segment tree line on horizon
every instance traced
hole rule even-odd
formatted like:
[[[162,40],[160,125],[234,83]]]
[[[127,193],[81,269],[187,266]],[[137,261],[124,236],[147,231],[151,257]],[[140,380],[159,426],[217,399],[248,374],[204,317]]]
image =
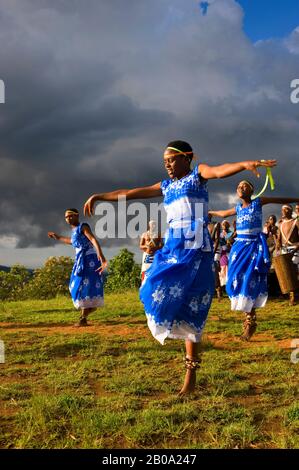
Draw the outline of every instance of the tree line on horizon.
[[[43,267],[30,271],[26,267],[19,264],[14,265],[8,271],[0,270],[0,300],[13,301],[31,299],[48,299],[63,295],[69,295],[69,281],[74,262],[70,257],[60,256],[62,257],[51,257],[46,260]],[[134,260],[134,254],[126,249],[122,249],[109,263],[109,271],[104,273],[105,291],[109,292],[113,292],[140,287],[140,266]]]

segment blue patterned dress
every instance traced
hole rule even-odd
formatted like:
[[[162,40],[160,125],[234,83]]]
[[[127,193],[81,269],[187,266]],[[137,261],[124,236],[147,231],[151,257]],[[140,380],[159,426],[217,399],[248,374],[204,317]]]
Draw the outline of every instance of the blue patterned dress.
[[[94,247],[90,241],[82,232],[82,227],[88,224],[80,224],[72,230],[71,242],[76,251],[76,256],[70,280],[69,288],[74,305],[77,309],[88,308],[96,308],[102,306],[104,302],[103,293],[103,282],[102,275],[94,271],[101,266],[101,264],[97,257]]]
[[[270,257],[267,242],[267,237],[262,231],[262,207],[260,198],[255,198],[248,207],[242,209],[242,202],[236,206],[237,218],[237,236],[231,250],[230,254],[226,290],[231,300],[231,309],[246,312],[251,312],[252,308],[260,307],[264,307],[268,297],[267,280],[267,276],[270,266]]]
[[[152,266],[148,269],[146,278],[140,289],[140,297],[144,305],[149,328],[156,339],[163,344],[166,338],[188,339],[194,342],[199,342],[207,317],[214,291],[214,269],[212,243],[208,230],[208,198],[207,183],[200,179],[197,165],[194,170],[179,180],[175,179],[165,180],[160,184],[164,198],[164,203],[169,227],[165,235],[165,243],[162,249],[156,252]]]

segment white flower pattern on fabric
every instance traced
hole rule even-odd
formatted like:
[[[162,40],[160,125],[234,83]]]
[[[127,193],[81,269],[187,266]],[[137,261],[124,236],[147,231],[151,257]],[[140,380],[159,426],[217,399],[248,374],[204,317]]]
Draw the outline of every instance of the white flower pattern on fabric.
[[[89,263],[89,267],[91,268],[95,267],[95,262],[94,261],[90,261]]]
[[[207,292],[202,299],[202,303],[205,305],[208,305],[209,301],[210,303],[211,295]]]
[[[154,302],[158,303],[159,305],[164,300],[165,296],[164,289],[160,289],[158,287],[152,295]]]
[[[169,258],[168,258],[166,262],[166,263],[170,264],[174,264],[178,262],[177,258],[173,257]]]
[[[192,312],[196,313],[198,311],[199,303],[198,299],[194,298],[193,298],[189,304],[190,309],[191,307]]]
[[[87,278],[85,278],[83,282],[83,283],[85,286],[89,285],[89,279]]]
[[[174,298],[180,298],[182,295],[183,289],[181,288],[179,283],[172,286],[170,286],[169,289],[169,295],[173,297]]]

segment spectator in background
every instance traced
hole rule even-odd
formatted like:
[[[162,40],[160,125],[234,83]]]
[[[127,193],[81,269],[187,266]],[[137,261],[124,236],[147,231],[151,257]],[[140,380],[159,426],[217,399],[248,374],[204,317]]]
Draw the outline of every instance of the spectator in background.
[[[149,229],[148,231],[143,233],[140,240],[140,246],[139,244],[140,249],[144,252],[143,254],[141,272],[141,281],[143,282],[146,276],[146,271],[150,268],[152,264],[154,259],[154,255],[156,251],[163,247],[163,242],[160,234],[156,230],[156,222],[153,220],[151,220],[148,225]]]
[[[277,247],[279,251],[280,249],[282,254],[291,253],[293,254],[292,262],[295,264],[297,271],[299,275],[299,222],[298,218],[292,218],[293,210],[292,205],[282,205],[282,218],[279,224],[278,238]],[[295,305],[295,292],[291,290],[290,295],[290,305]]]
[[[270,256],[272,257],[274,252],[277,245],[278,235],[279,230],[276,224],[277,222],[277,218],[275,215],[271,215],[267,220],[265,224],[264,225],[263,231],[267,236],[267,242],[269,250]]]
[[[222,296],[222,289],[221,287],[219,273],[220,275],[220,249],[219,245],[220,241],[220,234],[221,226],[219,222],[213,223],[211,214],[210,216],[209,214],[209,219],[208,228],[213,244],[214,261],[215,273],[215,287],[218,300],[219,302]]]
[[[232,237],[233,233],[230,229],[230,224],[227,220],[223,220],[221,224],[220,241],[220,275],[219,273],[221,290],[226,285],[227,281],[228,267],[229,259],[230,245],[227,241]]]

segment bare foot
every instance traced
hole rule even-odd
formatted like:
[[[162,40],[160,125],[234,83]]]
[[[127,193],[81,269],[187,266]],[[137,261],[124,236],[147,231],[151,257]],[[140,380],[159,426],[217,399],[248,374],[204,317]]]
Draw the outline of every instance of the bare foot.
[[[88,325],[86,317],[82,317],[79,320],[79,322],[73,326],[81,327],[84,326],[89,326],[89,323]]]
[[[296,302],[295,301],[295,296],[294,292],[290,292],[289,299],[289,306],[294,306]]]
[[[196,370],[187,370],[186,372],[184,384],[182,388],[179,393],[179,396],[183,396],[188,395],[193,393],[195,389],[196,379]]]
[[[255,333],[256,329],[256,325],[251,325],[253,326],[248,327],[240,337],[241,340],[244,341],[249,342],[254,333]]]

